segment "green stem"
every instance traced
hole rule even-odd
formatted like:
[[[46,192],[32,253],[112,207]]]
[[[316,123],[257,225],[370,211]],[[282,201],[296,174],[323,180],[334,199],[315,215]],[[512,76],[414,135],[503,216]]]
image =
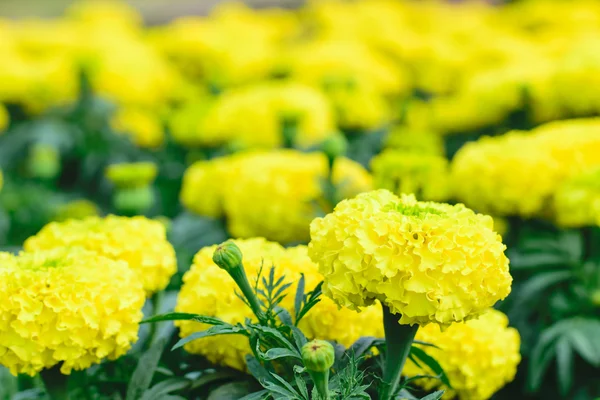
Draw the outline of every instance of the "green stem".
[[[43,370],[40,374],[46,388],[48,395],[51,400],[69,400],[68,383],[69,375],[63,375],[60,371],[60,366],[55,366],[50,369]]]
[[[386,347],[386,359],[383,378],[379,392],[379,400],[391,400],[397,390],[403,368],[410,351],[414,338],[419,327],[418,325],[403,325],[399,324],[400,315],[391,313],[390,308],[382,304]]]
[[[313,381],[316,389],[319,394],[320,400],[330,400],[329,389],[329,370],[322,372],[307,370]]]
[[[259,301],[255,294],[253,289],[249,283],[243,265],[241,265],[237,268],[233,268],[232,270],[228,271],[230,275],[236,283],[242,292],[242,293],[247,300],[253,312],[256,316],[260,322],[265,322],[266,318]]]
[[[162,292],[157,292],[153,294],[150,300],[152,307],[152,314],[156,315],[160,314],[160,309],[163,297],[164,292],[160,291]],[[157,327],[158,323],[150,323],[150,330],[147,342],[146,342],[149,348],[153,344],[157,331]]]

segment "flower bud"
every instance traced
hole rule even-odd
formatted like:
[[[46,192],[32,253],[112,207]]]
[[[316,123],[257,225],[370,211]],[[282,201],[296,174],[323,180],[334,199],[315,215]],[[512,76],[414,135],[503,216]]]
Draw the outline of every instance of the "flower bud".
[[[334,365],[335,355],[334,347],[327,341],[314,339],[313,341],[309,342],[303,346],[301,351],[303,364],[309,371],[320,372],[328,371]]]
[[[150,186],[146,186],[144,187],[138,187],[118,189],[114,194],[113,201],[115,207],[119,212],[134,214],[140,213],[148,210],[154,204],[154,194]]]
[[[229,272],[237,268],[241,267],[243,258],[242,253],[238,246],[232,241],[228,240],[217,247],[213,255],[213,261],[216,265],[225,270]]]
[[[322,143],[322,151],[325,153],[329,160],[333,160],[338,157],[346,155],[348,144],[346,138],[342,134],[338,133],[333,135],[327,139]]]
[[[57,149],[50,145],[41,143],[35,145],[31,148],[28,160],[28,168],[31,175],[36,178],[47,179],[55,178],[60,172],[61,168],[60,161],[60,155]]]

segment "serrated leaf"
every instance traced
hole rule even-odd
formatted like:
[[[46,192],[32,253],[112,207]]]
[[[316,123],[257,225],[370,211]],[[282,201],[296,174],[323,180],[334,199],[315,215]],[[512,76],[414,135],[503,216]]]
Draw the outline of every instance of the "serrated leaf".
[[[301,276],[298,282],[295,298],[294,308],[294,312],[296,316],[296,319],[302,307],[303,302],[304,298],[305,284],[305,279],[304,274],[301,274]],[[297,325],[297,320],[296,323]]]
[[[196,322],[206,323],[212,325],[222,325],[227,324],[218,318],[197,314],[187,313],[171,312],[173,313],[168,313],[154,316],[150,318],[144,320],[140,322],[141,324],[148,323],[152,323],[164,321],[189,320]]]
[[[442,383],[451,388],[451,385],[443,369],[437,361],[433,357],[429,355],[423,350],[417,347],[412,346],[410,352],[410,354],[414,355],[417,359],[428,367],[434,374],[438,375]]]
[[[294,346],[281,332],[274,328],[269,327],[255,324],[251,324],[251,328],[261,332],[265,335],[277,340],[284,346],[290,350],[298,352],[297,351]]]
[[[289,327],[293,327],[294,326],[292,318],[290,314],[287,310],[283,308],[278,306],[274,310],[281,322],[285,325]]]
[[[206,337],[219,335],[236,334],[241,334],[246,332],[244,328],[239,326],[227,325],[217,325],[203,331],[196,332],[186,337],[179,340],[172,348],[172,350],[179,348],[192,341]]]
[[[190,386],[191,382],[187,379],[183,378],[172,378],[160,382],[152,387],[143,394],[140,400],[161,400],[165,398],[169,395],[176,391],[184,389]]]
[[[560,392],[563,396],[567,394],[571,387],[573,382],[573,353],[568,338],[564,336],[556,342],[557,375]]]
[[[299,352],[283,348],[272,348],[261,354],[265,360],[269,361],[285,357],[290,357],[295,358],[301,360],[301,356],[297,353]]]
[[[444,390],[439,390],[441,391],[437,391],[426,396],[421,398],[421,400],[440,400],[445,392]]]
[[[127,389],[126,400],[137,400],[141,398],[143,394],[150,386],[156,369],[167,342],[167,338],[163,337],[155,342],[148,351],[145,352],[139,360],[137,365],[133,373]]]
[[[260,363],[256,358],[250,355],[246,355],[246,364],[250,373],[263,387],[265,383],[272,380],[270,374]]]
[[[266,390],[262,390],[257,392],[249,394],[239,399],[240,400],[262,400],[266,399],[268,395],[268,391]]]

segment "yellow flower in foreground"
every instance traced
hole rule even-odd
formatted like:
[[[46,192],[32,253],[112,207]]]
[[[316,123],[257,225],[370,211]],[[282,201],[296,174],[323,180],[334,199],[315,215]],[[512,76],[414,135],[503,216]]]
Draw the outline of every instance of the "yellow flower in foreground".
[[[253,318],[252,311],[235,295],[236,285],[227,272],[214,264],[212,260],[213,253],[217,246],[212,246],[203,249],[196,254],[192,268],[184,275],[184,284],[179,294],[176,311],[195,313],[217,317],[229,323],[243,323],[246,318]],[[383,328],[381,322],[381,309],[378,305],[370,307],[360,313],[344,308],[339,309],[331,300],[324,298],[300,321],[300,329],[310,338],[320,338],[326,340],[334,340],[347,347],[362,336],[383,336]],[[235,241],[243,253],[243,262],[249,281],[253,283],[262,264],[264,274],[268,274],[270,267],[274,264],[276,279],[285,274],[286,282],[296,283],[303,272],[306,280],[305,291],[311,291],[322,279],[315,264],[309,260],[305,246],[285,248],[278,244],[259,238]],[[215,364],[227,366],[240,370],[246,370],[245,355],[252,353],[248,343],[248,338],[241,335],[229,335],[208,337],[193,341],[183,347],[189,352],[202,355]],[[180,328],[180,336],[185,337],[197,331],[206,329],[210,326],[196,322],[177,321],[176,325]],[[281,305],[294,316],[294,298],[296,287],[295,283],[287,291],[287,295]]]
[[[550,217],[551,211],[552,196],[564,181],[600,165],[600,119],[582,119],[553,122],[539,127],[529,132],[510,132],[504,135],[495,137],[485,137],[475,142],[468,143],[459,150],[452,162],[452,174],[454,191],[458,200],[479,211],[501,216],[513,215]]]
[[[129,136],[136,145],[143,148],[155,148],[159,147],[163,144],[165,137],[164,130],[160,119],[156,111],[150,111],[141,109],[129,108],[120,108],[112,120],[111,124],[114,130],[118,132]]]
[[[208,161],[201,161],[191,166],[185,173],[181,195],[182,203],[189,209],[200,214],[216,217],[222,215],[226,216],[229,230],[233,237],[251,237],[260,236],[283,243],[305,241],[309,239],[309,224],[319,210],[319,202],[323,202],[323,193],[320,180],[325,179],[328,167],[326,157],[320,153],[304,153],[292,150],[279,150],[271,152],[255,152],[235,155]],[[342,198],[351,197],[358,193],[371,189],[371,177],[363,167],[349,159],[339,158],[334,165],[333,180],[339,187],[339,194]]]
[[[374,157],[371,162],[375,187],[387,189],[397,194],[414,194],[419,200],[444,201],[450,199],[449,165],[445,157],[434,155],[414,154],[403,151],[392,150],[388,149]]]
[[[505,247],[498,234],[493,231],[493,222],[490,217],[475,213],[462,205],[452,205],[429,202],[417,202],[413,196],[398,197],[386,190],[376,190],[339,203],[332,213],[311,223],[310,257],[319,264],[319,269],[326,279],[322,290],[339,305],[355,309],[370,305],[377,299],[388,306],[393,314],[401,314],[400,324],[425,325],[433,321],[443,326],[474,317],[509,294],[512,280],[508,270],[508,260],[504,254]]]
[[[149,295],[165,288],[171,277],[176,271],[176,260],[173,248],[166,238],[166,232],[163,224],[140,216],[131,218],[114,216],[102,217],[90,217],[80,220],[70,220],[62,223],[54,222],[47,225],[36,235],[26,240],[24,247],[26,251],[37,251],[56,248],[77,246],[90,250],[113,260],[121,260],[126,262],[132,270],[136,273],[144,288]]]
[[[73,369],[82,370],[107,358],[112,360],[124,355],[137,339],[138,324],[142,317],[142,309],[145,299],[144,292],[137,276],[130,270],[125,262],[111,260],[92,252],[71,248],[31,253],[21,253],[18,257],[0,252],[0,363],[8,368],[13,375],[24,373],[32,376],[45,369],[60,365],[62,374],[70,374]]]
[[[519,351],[520,345],[520,336],[516,329],[508,327],[508,318],[501,312],[491,309],[478,318],[462,323],[455,323],[442,332],[438,326],[432,325],[422,328],[417,332],[416,339],[436,345],[439,349],[433,347],[416,345],[438,361],[448,376],[452,389],[441,387],[446,390],[444,397],[449,399],[457,396],[461,399],[468,400],[487,400],[497,391],[514,379],[517,367],[521,359]],[[421,369],[408,359],[402,374],[407,376],[424,375],[424,374],[435,375],[432,371]],[[415,380],[414,383],[428,390],[439,387],[441,383],[438,379],[424,379]]]
[[[158,171],[156,164],[149,162],[138,162],[134,163],[128,163],[112,164],[107,167],[105,172],[107,179],[119,188],[134,187],[144,187],[152,183],[156,177]]]
[[[557,223],[561,226],[566,227],[575,227],[600,225],[600,169],[594,169],[586,173],[577,176],[564,182],[557,190],[554,196],[554,211]]]

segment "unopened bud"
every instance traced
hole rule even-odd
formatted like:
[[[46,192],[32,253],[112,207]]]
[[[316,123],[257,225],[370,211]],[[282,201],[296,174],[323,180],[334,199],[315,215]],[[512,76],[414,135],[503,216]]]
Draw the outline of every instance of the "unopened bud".
[[[302,347],[301,353],[304,366],[310,371],[319,372],[326,372],[334,365],[335,355],[334,347],[327,341],[314,339],[313,341],[309,342]]]
[[[213,257],[213,261],[216,265],[225,270],[229,272],[237,268],[241,267],[243,258],[242,253],[239,247],[232,241],[228,240],[218,246],[214,252]]]
[[[341,133],[336,133],[324,141],[321,148],[324,153],[325,153],[329,160],[333,160],[338,157],[344,156],[347,152],[348,144],[346,139]]]

